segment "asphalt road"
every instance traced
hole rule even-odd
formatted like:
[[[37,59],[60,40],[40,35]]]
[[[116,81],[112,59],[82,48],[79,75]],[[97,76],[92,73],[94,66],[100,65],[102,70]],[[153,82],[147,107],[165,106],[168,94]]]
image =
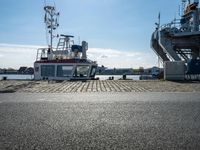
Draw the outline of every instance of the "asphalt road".
[[[149,150],[153,149],[188,150],[200,150],[200,93],[84,93],[80,94],[76,93],[70,94],[36,94],[14,93],[12,94],[0,94],[0,150],[22,150],[35,150],[40,149],[44,150],[51,149],[58,150],[63,149],[70,150],[68,149],[79,150],[92,149],[96,150],[101,149],[117,149],[121,150],[124,149],[131,150],[144,149]]]

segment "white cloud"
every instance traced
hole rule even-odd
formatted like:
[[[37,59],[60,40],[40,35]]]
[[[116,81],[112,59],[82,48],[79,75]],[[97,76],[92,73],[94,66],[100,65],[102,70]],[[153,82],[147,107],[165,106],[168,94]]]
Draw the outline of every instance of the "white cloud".
[[[157,59],[156,61],[156,56],[151,51],[147,53],[136,51],[124,51],[112,49],[98,48],[89,48],[88,52],[87,52],[89,60],[90,59],[96,61],[99,65],[103,65],[110,68],[115,68],[113,67],[120,68],[137,68],[140,66],[142,66],[146,68],[149,67],[156,65]],[[37,50],[39,47],[43,47],[44,46],[24,45],[4,44],[0,44],[0,68],[6,68],[10,67],[18,69],[21,66],[33,66],[33,64],[36,58]]]
[[[33,66],[33,62],[35,61],[36,55],[37,50],[38,46],[26,45],[22,45],[4,44],[0,44],[0,57],[1,55],[0,64],[0,68],[6,68],[10,67],[18,69],[20,66]]]
[[[99,65],[103,65],[110,68],[116,67],[119,68],[137,68],[141,66],[145,67],[146,68],[151,67],[156,65],[157,61],[157,59],[155,55],[151,51],[146,53],[137,51],[123,51],[111,49],[92,48],[89,48],[88,53],[88,57],[97,61]]]

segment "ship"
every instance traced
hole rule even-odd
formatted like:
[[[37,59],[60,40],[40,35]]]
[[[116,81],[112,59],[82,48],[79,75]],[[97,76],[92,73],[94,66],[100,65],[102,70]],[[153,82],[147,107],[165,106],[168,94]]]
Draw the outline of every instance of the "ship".
[[[186,75],[195,75],[200,76],[200,15],[199,0],[181,0],[182,6],[180,12],[180,18],[176,18],[169,23],[161,25],[160,22],[160,12],[158,16],[158,21],[156,24],[156,28],[151,37],[151,47],[158,56],[161,61],[163,62],[166,73],[170,68],[173,72],[169,73],[177,75],[181,73],[180,72],[176,72],[178,68],[183,68],[181,74]],[[170,64],[170,67],[167,67],[166,63]],[[177,64],[183,64],[180,66]],[[173,69],[173,65],[175,69]]]
[[[82,41],[81,44],[74,44],[74,39],[73,41],[74,36],[62,34],[58,35],[54,35],[54,32],[59,25],[58,20],[58,18],[60,14],[56,11],[55,6],[45,6],[44,9],[45,12],[44,21],[46,25],[47,34],[49,37],[50,41],[50,45],[49,45],[45,48],[41,48],[37,49],[37,53],[36,60],[34,63],[34,79],[37,80],[91,80],[95,79],[95,76],[97,67],[97,63],[98,62],[87,59],[87,56],[88,44],[86,41]],[[53,44],[53,40],[54,38],[58,38],[58,42],[56,47],[54,49]]]

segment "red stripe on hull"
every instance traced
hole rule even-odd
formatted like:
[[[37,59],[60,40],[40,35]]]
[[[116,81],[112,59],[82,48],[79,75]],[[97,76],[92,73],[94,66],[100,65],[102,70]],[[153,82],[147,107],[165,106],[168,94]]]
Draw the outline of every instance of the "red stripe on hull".
[[[88,61],[87,60],[75,59],[63,59],[61,60],[45,60],[35,61],[35,63],[92,63]]]

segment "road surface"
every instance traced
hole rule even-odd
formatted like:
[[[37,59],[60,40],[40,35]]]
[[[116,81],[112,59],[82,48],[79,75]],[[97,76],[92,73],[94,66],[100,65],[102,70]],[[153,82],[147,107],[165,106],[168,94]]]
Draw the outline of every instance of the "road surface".
[[[100,93],[96,93],[50,94],[18,93],[0,94],[0,150],[7,150],[28,150],[45,150],[50,149],[54,150],[63,149],[69,150],[70,149],[96,149],[116,149],[120,150],[124,149],[131,150],[144,149],[148,150],[153,149],[165,149],[196,150],[200,149],[200,93],[152,93],[148,92],[142,93]]]

